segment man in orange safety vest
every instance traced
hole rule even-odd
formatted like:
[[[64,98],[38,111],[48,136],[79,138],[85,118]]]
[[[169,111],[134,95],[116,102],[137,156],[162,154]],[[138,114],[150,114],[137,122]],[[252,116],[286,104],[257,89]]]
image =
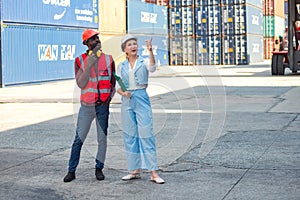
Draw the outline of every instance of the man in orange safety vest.
[[[106,154],[107,142],[107,134],[109,114],[109,104],[115,92],[115,85],[116,81],[113,75],[115,71],[115,64],[112,56],[102,53],[101,44],[99,37],[99,33],[91,29],[86,29],[82,35],[82,43],[88,47],[87,52],[79,56],[75,60],[75,72],[76,82],[81,91],[80,100],[81,104],[78,115],[75,138],[72,147],[69,162],[68,173],[64,178],[64,182],[69,182],[75,179],[75,172],[80,160],[80,154],[82,146],[86,138],[93,120],[96,119],[98,149],[95,161],[95,175],[97,180],[104,180],[105,177],[102,171],[104,164]]]

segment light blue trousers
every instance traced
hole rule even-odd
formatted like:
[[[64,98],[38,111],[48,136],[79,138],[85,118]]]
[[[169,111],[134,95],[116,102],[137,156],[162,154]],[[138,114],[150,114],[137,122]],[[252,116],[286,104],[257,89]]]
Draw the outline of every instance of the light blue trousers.
[[[152,119],[152,111],[149,97],[145,89],[138,89],[140,90],[131,91],[132,95],[130,99],[122,97],[122,121],[124,140],[126,152],[127,160],[128,170],[131,171],[138,169],[154,170],[158,169],[157,163],[155,139],[154,135]]]

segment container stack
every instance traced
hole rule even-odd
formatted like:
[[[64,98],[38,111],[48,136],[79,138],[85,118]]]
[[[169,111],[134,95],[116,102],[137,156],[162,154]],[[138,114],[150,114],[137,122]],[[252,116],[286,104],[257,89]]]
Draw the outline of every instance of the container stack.
[[[170,65],[191,65],[195,64],[195,42],[194,19],[194,1],[192,0],[178,1],[180,0],[170,0],[169,3],[169,26],[170,56]]]
[[[149,53],[146,47],[145,41],[150,39],[152,36],[152,47],[155,58],[158,65],[169,65],[168,42],[168,19],[167,6],[156,5],[156,0],[150,3],[144,2],[140,0],[127,0],[127,32],[134,35],[138,38],[139,48],[139,55],[145,57],[149,57]]]
[[[260,0],[191,0],[189,1],[171,0],[169,4],[169,19],[170,41],[170,65],[189,65],[193,64],[202,65],[220,65],[245,64],[263,61],[263,27],[262,4]]]
[[[201,0],[195,0],[195,36],[196,36],[195,40],[196,48],[195,46],[196,58],[196,65],[217,65],[221,64],[221,32],[221,7],[218,0],[213,0],[203,1]]]
[[[264,54],[264,58],[267,59],[271,59],[273,51],[279,50],[279,46],[280,40],[284,37],[285,27],[286,26],[284,8],[284,1],[280,0],[264,0],[263,4],[264,26],[264,47],[265,45]]]
[[[0,80],[1,86],[22,83],[74,78],[74,61],[75,57],[85,51],[85,47],[82,44],[81,37],[82,31],[86,28],[98,28],[98,0],[77,1],[70,3],[70,1],[40,1],[24,0],[20,1],[16,0],[0,0],[1,16],[1,61],[0,65],[2,74]]]
[[[263,61],[263,25],[262,8],[262,4],[260,0],[250,0],[245,2],[245,0],[222,0],[221,10],[222,38],[222,64],[227,65],[236,64],[238,65],[259,62]]]

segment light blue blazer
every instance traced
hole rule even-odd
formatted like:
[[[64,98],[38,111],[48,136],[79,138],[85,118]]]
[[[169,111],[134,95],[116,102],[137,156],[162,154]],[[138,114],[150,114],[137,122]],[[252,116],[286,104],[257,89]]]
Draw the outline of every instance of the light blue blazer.
[[[136,85],[140,86],[141,85],[147,85],[148,83],[149,71],[153,73],[156,69],[156,65],[150,66],[149,61],[149,59],[138,57],[138,58],[135,69],[134,70],[134,76],[136,84]],[[129,63],[127,58],[126,60],[119,64],[118,67],[117,73],[122,79],[124,83],[127,88],[129,87]]]

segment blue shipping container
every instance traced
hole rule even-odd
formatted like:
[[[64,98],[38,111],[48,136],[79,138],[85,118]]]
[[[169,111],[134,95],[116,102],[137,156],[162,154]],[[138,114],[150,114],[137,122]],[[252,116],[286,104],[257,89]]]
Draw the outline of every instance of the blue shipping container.
[[[2,28],[1,42],[2,50],[2,57],[3,85],[35,82],[53,80],[72,78],[74,77],[74,61],[75,57],[86,51],[86,47],[82,45],[81,37],[83,29],[61,29],[36,27],[20,26],[16,26],[4,24]]]
[[[178,36],[182,35],[182,24],[181,17],[182,13],[181,12],[181,8],[179,7],[173,7],[169,9],[169,26],[170,35],[173,36]]]
[[[244,34],[249,33],[254,34],[263,35],[263,20],[262,9],[259,9],[249,5],[250,4],[245,4],[247,5],[234,5],[235,26],[235,34]]]
[[[193,37],[189,36],[185,37],[182,37],[182,49],[183,55],[182,53],[183,59],[183,64],[186,65],[194,65],[195,63],[195,39]]]
[[[169,59],[168,42],[168,38],[167,36],[151,35],[152,37],[152,45],[153,53],[155,57],[156,63],[159,65],[168,65],[169,63]],[[148,35],[136,35],[136,38],[137,36],[139,43],[138,41],[139,46],[138,53],[139,55],[146,58],[149,57],[149,53],[147,49],[145,41],[150,39],[150,36]]]
[[[128,0],[127,3],[127,23],[128,33],[137,34],[154,34],[167,35],[168,33],[168,12],[167,7],[147,3],[139,1],[140,0]]]
[[[219,36],[197,36],[196,39],[196,48],[195,46],[196,54],[196,64],[201,65],[220,65],[222,60],[222,44],[221,37]]]
[[[182,51],[182,37],[173,37],[169,39],[170,47],[170,65],[181,65],[183,64]]]
[[[200,36],[209,35],[217,35],[221,33],[221,19],[220,6],[217,5],[213,6],[208,6],[202,5],[204,6],[196,7],[195,10],[195,31],[196,35]]]
[[[236,64],[235,57],[236,59],[235,48],[235,39],[234,35],[227,35],[222,37],[222,64],[227,65],[229,65]]]
[[[181,7],[182,5],[182,0],[169,0],[169,5],[172,7]]]
[[[221,3],[221,0],[195,0],[195,6],[197,7],[203,5],[217,5]]]
[[[71,1],[71,0],[56,1],[50,0],[2,0],[1,10],[2,20],[5,22],[35,24],[51,25],[64,26],[81,27],[98,28],[99,21],[98,16],[98,0]]]
[[[236,58],[235,64],[240,65],[244,65],[248,64],[247,46],[247,36],[245,35],[236,35],[234,39],[235,39],[235,60]],[[249,42],[251,42],[250,40]]]
[[[194,19],[193,8],[191,7],[182,7],[181,12],[182,10],[182,35],[186,36],[190,36],[194,34]]]
[[[209,63],[209,49],[208,45],[209,41],[208,42],[209,38],[205,36],[201,37],[197,37],[196,40],[196,64],[199,65],[208,65]]]
[[[234,10],[232,5],[223,5],[221,11],[222,9],[222,33],[226,35],[236,34],[235,33],[235,29],[236,29],[235,25],[235,21],[236,17],[234,15]]]

